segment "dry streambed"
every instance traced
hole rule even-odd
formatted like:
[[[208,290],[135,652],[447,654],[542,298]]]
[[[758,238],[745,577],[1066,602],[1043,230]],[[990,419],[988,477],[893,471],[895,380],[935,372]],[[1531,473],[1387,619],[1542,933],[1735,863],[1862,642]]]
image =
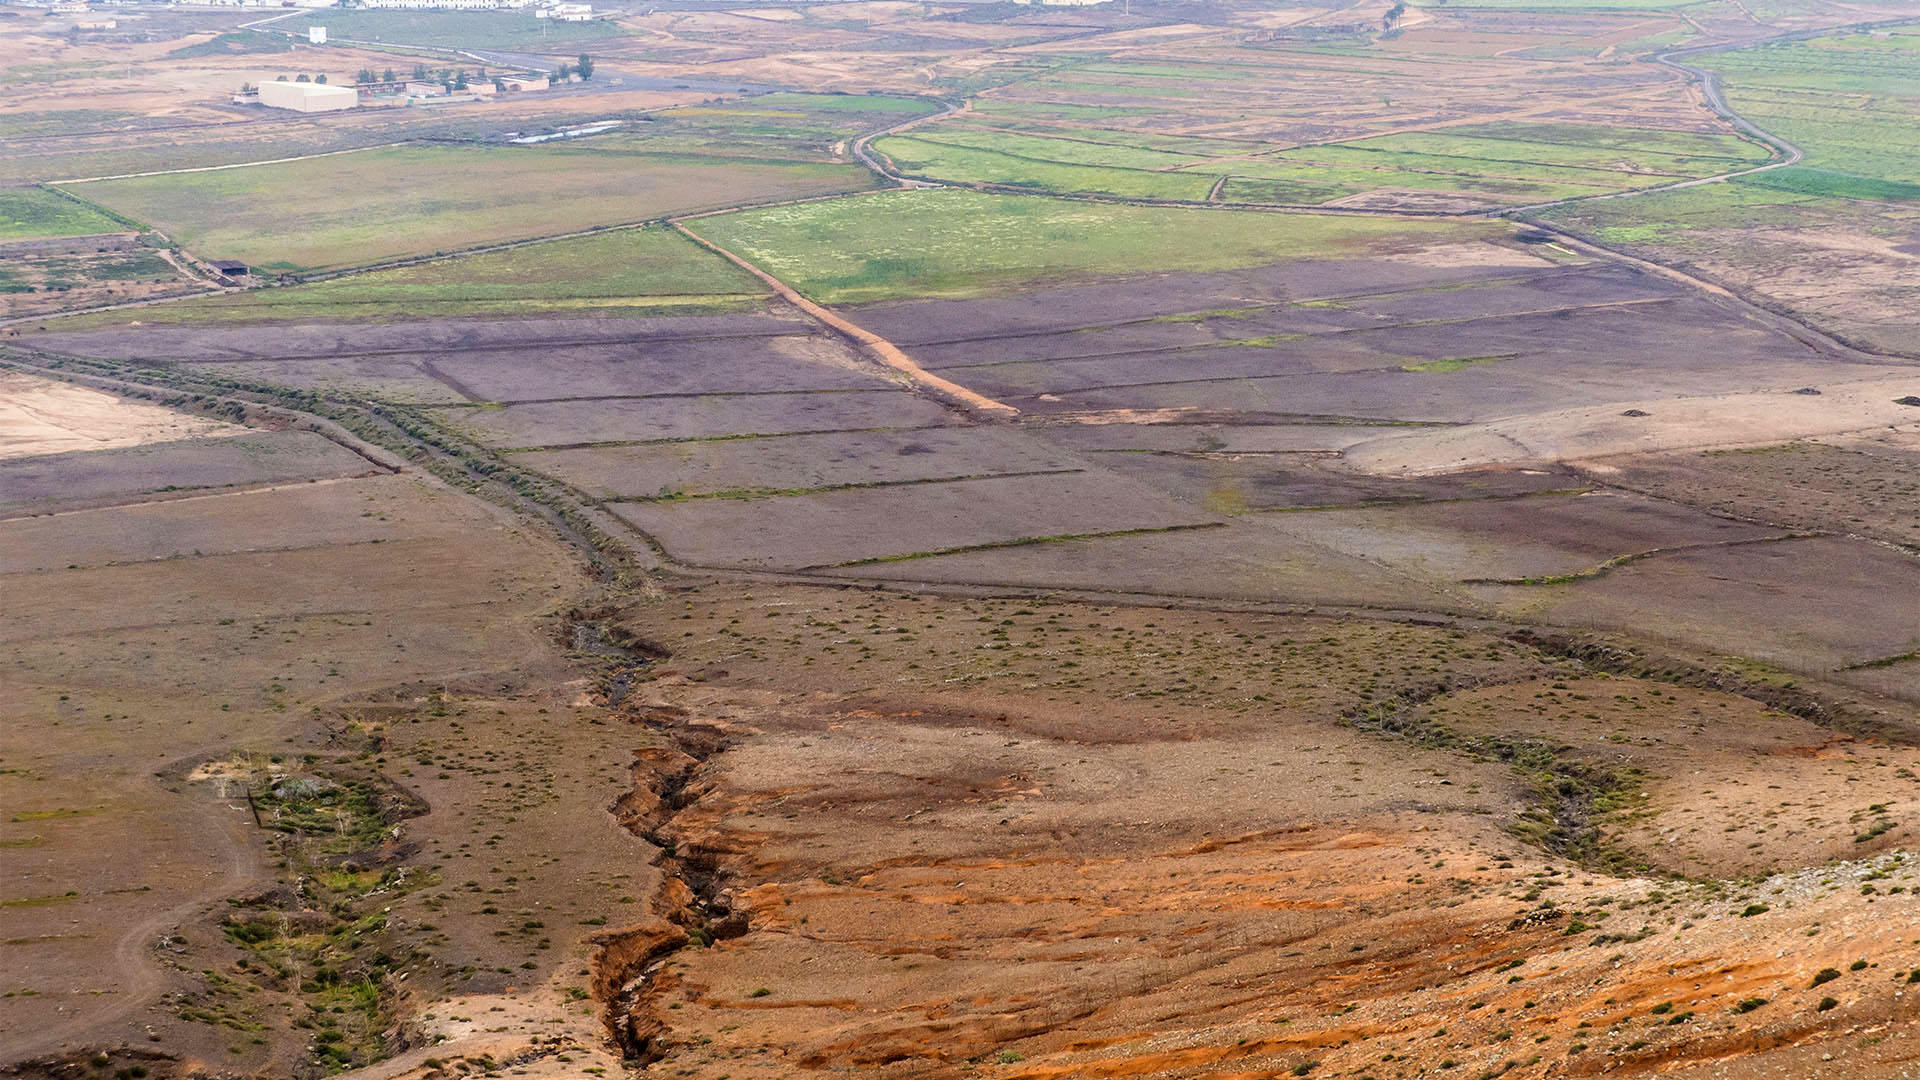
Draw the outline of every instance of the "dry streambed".
[[[1535,1075],[1743,1068],[1779,1061],[1808,1076],[1899,1076],[1910,1046],[1844,1035],[1909,1016],[1911,870],[1894,854],[1918,796],[1911,743],[1845,734],[1754,700],[1776,692],[1695,688],[1684,678],[1606,674],[1633,654],[1592,651],[1587,662],[1476,633],[1392,625],[762,588],[705,590],[628,614],[677,651],[624,709],[682,749],[639,758],[636,826],[668,846],[685,888],[662,893],[659,922],[637,924],[608,985],[624,1030],[665,1067],[696,1077],[884,1066],[906,1075],[1109,1076],[1285,1074],[1296,1069],[1393,1077],[1441,1067]],[[1634,864],[1685,869],[1691,881],[1633,872]]]

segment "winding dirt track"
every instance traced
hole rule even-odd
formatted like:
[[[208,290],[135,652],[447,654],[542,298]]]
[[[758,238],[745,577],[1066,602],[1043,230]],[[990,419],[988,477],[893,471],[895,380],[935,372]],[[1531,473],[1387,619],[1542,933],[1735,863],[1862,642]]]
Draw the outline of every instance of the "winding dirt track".
[[[893,343],[811,301],[787,284],[740,256],[698,235],[677,220],[670,223],[672,227],[695,243],[723,257],[764,282],[786,301],[820,322],[855,341],[885,365],[900,372],[913,382],[975,410],[1008,418],[1018,415],[1018,410],[923,369]]]

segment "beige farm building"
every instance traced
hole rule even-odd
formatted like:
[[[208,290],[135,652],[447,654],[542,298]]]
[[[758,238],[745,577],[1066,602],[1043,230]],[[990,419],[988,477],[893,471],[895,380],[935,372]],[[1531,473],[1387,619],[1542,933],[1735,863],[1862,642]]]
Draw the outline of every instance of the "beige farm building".
[[[262,83],[259,88],[259,100],[263,105],[308,113],[353,108],[358,104],[358,93],[350,87],[319,84],[274,81]]]

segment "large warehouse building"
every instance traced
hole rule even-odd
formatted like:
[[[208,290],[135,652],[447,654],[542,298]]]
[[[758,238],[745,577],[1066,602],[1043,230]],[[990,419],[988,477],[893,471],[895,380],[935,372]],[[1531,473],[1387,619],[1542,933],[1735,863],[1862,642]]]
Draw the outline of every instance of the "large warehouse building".
[[[303,112],[318,112],[352,108],[358,105],[358,95],[354,88],[322,84],[275,81],[260,84],[259,98],[261,105]]]

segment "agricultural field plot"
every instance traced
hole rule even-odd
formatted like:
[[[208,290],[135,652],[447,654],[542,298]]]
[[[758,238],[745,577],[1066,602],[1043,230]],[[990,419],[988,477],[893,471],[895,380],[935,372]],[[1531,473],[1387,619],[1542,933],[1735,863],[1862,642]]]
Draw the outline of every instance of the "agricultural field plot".
[[[174,441],[221,434],[239,434],[243,429],[228,423],[143,402],[132,401],[99,390],[32,375],[8,372],[0,374],[0,460],[43,457],[79,450],[109,450],[151,442]]]
[[[242,325],[294,321],[368,322],[481,316],[554,315],[658,317],[665,314],[752,310],[768,292],[760,282],[670,230],[654,226],[624,229],[279,288],[256,289],[156,307],[120,316],[105,315],[60,323],[61,329],[138,320],[143,325]]]
[[[1255,418],[1322,417],[1460,424],[1610,402],[1639,402],[1791,388],[1837,375],[1834,363],[1773,329],[1740,318],[1705,300],[1678,297],[1628,308],[1571,306],[1566,311],[1448,322],[1443,336],[1424,324],[1343,333],[1334,370],[1315,369],[1322,359],[1312,340],[1246,348],[1185,350],[1170,358],[1149,356],[1083,361],[1045,361],[948,371],[948,377],[1035,414],[1145,409],[1197,409]],[[1851,374],[1872,373],[1860,364]],[[1611,344],[1596,352],[1593,341]]]
[[[1743,450],[1633,457],[1606,464],[1608,482],[1727,513],[1760,518],[1788,529],[1848,532],[1920,550],[1920,520],[1913,511],[1920,502],[1920,447],[1894,436],[1866,433],[1852,437],[1831,437]]]
[[[865,170],[847,166],[712,159],[687,156],[608,153],[564,147],[491,148],[434,146],[393,148],[204,173],[168,175],[70,185],[70,190],[162,231],[201,256],[240,259],[265,272],[300,272],[371,263],[390,258],[458,250],[749,202],[863,189],[874,182]]]
[[[969,147],[948,140],[913,137],[891,137],[876,141],[873,149],[886,156],[903,175],[960,183],[989,185],[1058,193],[1082,192],[1189,202],[1206,202],[1218,178],[1211,176],[1117,168],[1104,168]]]
[[[123,232],[128,229],[124,223],[90,206],[42,189],[0,190],[0,246],[12,241]]]
[[[24,316],[52,310],[181,294],[203,286],[201,281],[153,249],[142,246],[131,225],[88,205],[42,189],[0,190],[0,318]]]
[[[24,243],[11,249],[0,243],[0,318],[18,318],[72,308],[183,296],[212,289],[210,285],[156,250],[121,244],[118,240],[102,245],[83,243],[68,246],[67,250],[48,250],[45,242],[30,242],[39,250],[29,250]]]
[[[607,111],[658,109],[700,100],[700,92],[689,90],[632,91],[612,99],[535,94],[478,109],[353,109],[295,120],[265,118],[211,107],[190,126],[179,126],[179,117],[150,122],[167,123],[166,139],[143,137],[139,130],[86,130],[33,140],[0,138],[0,183],[20,185],[246,163],[388,145],[409,140],[451,140],[459,142],[496,142],[505,131],[537,132],[566,129],[606,117]],[[272,80],[287,71],[279,68],[215,71],[197,93],[224,97],[242,81]],[[337,78],[350,82],[358,67],[392,65],[393,55],[342,53]],[[103,80],[110,89],[119,80]]]
[[[786,393],[720,393],[641,398],[606,398],[511,405],[502,408],[442,410],[440,420],[483,445],[507,451],[590,444],[605,449],[614,444],[682,442],[815,432],[924,428],[954,422],[948,410],[902,388]],[[618,469],[619,454],[587,455],[589,459],[607,463],[599,468]]]
[[[1753,659],[1792,673],[1847,680],[1853,665],[1870,665],[1907,654],[1920,645],[1920,615],[1911,599],[1920,593],[1920,567],[1910,555],[1840,536],[1684,550],[1620,566],[1609,573],[1562,584],[1477,586],[1474,593],[1513,616],[1558,625],[1630,627],[1643,636]],[[1866,668],[1879,691],[1920,702],[1920,670],[1909,663],[1902,668]],[[1794,613],[1790,620],[1778,617],[1783,609]]]
[[[1259,515],[1272,511],[1327,511],[1341,508],[1426,503],[1464,504],[1588,490],[1580,478],[1567,468],[1495,468],[1421,477],[1379,477],[1357,472],[1339,460],[1337,439],[1329,441],[1327,432],[1343,429],[1376,435],[1393,428],[1351,424],[1302,429],[1272,427],[1276,430],[1298,430],[1307,449],[1223,449],[1208,443],[1153,450],[1140,447],[1168,425],[1150,425],[1130,437],[1116,432],[1112,448],[1086,451],[1100,466],[1121,473],[1209,511],[1229,515]],[[1071,446],[1072,425],[1046,425],[1041,429],[1048,441]],[[1304,536],[1323,526],[1328,519],[1319,513],[1290,527]],[[1264,431],[1265,427],[1236,429],[1240,431]]]
[[[140,496],[172,498],[224,489],[280,483],[301,482],[377,471],[370,461],[314,433],[302,431],[262,432],[235,431],[187,440],[102,450],[86,450],[11,459],[0,473],[0,514],[36,514],[123,501]]]
[[[1275,150],[1248,143],[1222,143],[1222,157],[1131,147],[1123,131],[1076,132],[1059,137],[984,130],[950,120],[873,144],[908,175],[949,181],[1023,187],[1059,193],[1090,192],[1175,200],[1314,204],[1352,201],[1362,195],[1371,206],[1380,192],[1443,192],[1458,197],[1457,208],[1584,197],[1735,171],[1766,161],[1768,149],[1732,137],[1580,124],[1474,126],[1471,134],[1445,130]]]
[[[1136,273],[1136,252],[1154,250],[1157,271],[1204,271],[1257,266],[1291,259],[1399,255],[1446,242],[1468,243],[1508,235],[1508,226],[1485,222],[1464,223],[1250,213],[1228,214],[1208,210],[1086,204],[1047,198],[947,190],[884,192],[859,198],[760,209],[699,219],[689,225],[698,234],[744,256],[822,304],[848,304],[907,298],[979,296],[1037,282],[1058,283]]]
[[[846,143],[854,137],[938,111],[936,103],[918,98],[872,94],[816,94],[777,91],[713,104],[694,105],[653,113],[620,130],[586,139],[576,144],[587,149],[632,150],[691,153],[804,161],[847,161]]]
[[[1560,579],[1601,573],[1616,560],[1658,556],[1651,553],[1758,542],[1782,535],[1778,528],[1715,516],[1684,505],[1611,491],[1589,489],[1567,493],[1540,491],[1529,497],[1494,496],[1473,500],[1436,500],[1423,505],[1329,510],[1308,515],[1281,515],[1273,518],[1273,528],[1295,533],[1359,557],[1455,583]]]
[[[816,572],[847,579],[1048,590],[1078,590],[1090,593],[1255,601],[1379,610],[1415,609],[1473,614],[1487,610],[1472,598],[1427,577],[1369,561],[1301,535],[1277,530],[1265,519],[1241,515],[1216,527],[1170,530],[1151,529],[1054,536],[1042,540],[951,551],[936,550],[840,567],[821,567]],[[1188,506],[1188,513],[1219,521],[1219,512]]]
[[[1807,161],[1782,177],[1767,177],[1767,181],[1811,194],[1851,195],[1849,180],[1893,181],[1880,195],[1861,190],[1863,197],[1920,199],[1920,189],[1898,194],[1901,185],[1920,185],[1920,25],[1866,33],[1831,36],[1707,55],[1698,62],[1719,74],[1727,87],[1728,105],[1763,128],[1804,148]]]
[[[788,393],[829,390],[888,389],[895,385],[876,367],[862,366],[839,340],[819,336],[765,333],[556,347],[530,357],[517,350],[471,350],[432,357],[434,369],[477,402],[496,403],[727,393]]]
[[[1451,252],[1458,260],[1412,258],[1390,265],[1309,260],[1231,273],[1161,276],[1133,282],[1029,290],[1015,297],[877,304],[854,313],[864,326],[897,341],[925,367],[1036,417],[1122,414],[1129,410],[1197,410],[1214,421],[1262,422],[1319,417],[1395,422],[1463,423],[1590,402],[1628,401],[1796,386],[1874,370],[1857,364],[1842,368],[1785,335],[1652,276],[1617,267],[1553,263],[1518,250],[1485,244]],[[1115,436],[1150,429],[1135,423],[1115,430]]]
[[[1053,539],[1210,525],[1218,520],[1114,475],[1097,471],[943,481],[742,499],[714,498],[612,504],[613,512],[660,542],[672,556],[686,563],[712,567],[804,569],[918,558],[948,550],[1001,545],[1026,546]]]
[[[1806,152],[1804,164],[1755,174],[1721,185],[1559,207],[1546,214],[1557,223],[1611,246],[1687,268],[1814,321],[1860,347],[1920,358],[1920,285],[1913,284],[1920,257],[1920,125],[1920,82],[1914,75],[1920,40],[1909,27],[1864,34],[1843,34],[1698,56],[1689,61],[1719,72],[1729,105]]]
[[[780,436],[710,439],[620,447],[588,447],[517,454],[514,462],[561,479],[599,499],[652,499],[664,501],[709,497],[746,498],[820,490],[883,486],[999,475],[1080,472],[1087,466],[1077,456],[1005,429],[953,426],[907,430],[811,432]]]
[[[791,310],[709,315],[664,316],[647,319],[563,318],[527,319],[453,319],[354,323],[315,321],[265,327],[199,327],[149,326],[135,319],[93,329],[45,332],[31,339],[35,348],[114,360],[134,360],[217,365],[222,363],[286,360],[321,362],[345,357],[513,349],[532,352],[543,346],[592,346],[664,340],[760,336],[810,332],[812,327]]]
[[[1192,198],[1172,177],[1189,174],[1222,201],[1357,205],[1456,210],[1589,196],[1734,171],[1767,160],[1770,150],[1700,116],[1678,83],[1650,65],[1627,64],[1621,46],[1683,36],[1687,25],[1667,15],[1614,12],[1551,27],[1531,16],[1434,11],[1385,40],[1361,32],[1336,48],[1278,31],[1226,43],[1213,39],[1142,44],[1119,56],[1081,55],[981,92],[966,112],[876,145],[911,174],[949,180],[1168,198]],[[1449,87],[1444,97],[1426,93],[1433,84]]]

